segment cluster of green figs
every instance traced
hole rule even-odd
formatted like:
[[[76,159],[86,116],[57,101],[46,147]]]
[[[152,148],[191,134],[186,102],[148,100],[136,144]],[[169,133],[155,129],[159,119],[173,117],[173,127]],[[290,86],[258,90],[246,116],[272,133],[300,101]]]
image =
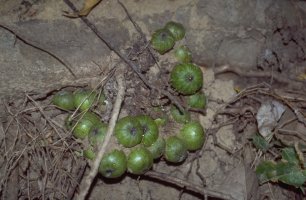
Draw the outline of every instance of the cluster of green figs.
[[[114,136],[118,144],[115,148],[109,150],[103,157],[99,167],[99,171],[104,177],[111,178],[116,178],[120,177],[127,171],[133,174],[140,175],[151,169],[154,162],[163,159],[171,163],[182,163],[187,157],[189,151],[195,151],[201,149],[205,140],[205,133],[203,128],[199,122],[191,119],[191,115],[187,110],[183,112],[172,104],[169,113],[172,119],[180,125],[180,129],[178,133],[160,134],[160,129],[167,125],[169,118],[164,116],[163,117],[154,119],[148,115],[128,116],[122,118],[117,121],[114,131]],[[98,148],[103,142],[108,128],[107,124],[101,121],[100,117],[92,111],[103,108],[107,102],[104,94],[90,90],[82,89],[73,92],[67,91],[60,91],[53,96],[52,102],[57,108],[68,111],[77,111],[67,117],[65,124],[66,128],[72,133],[74,137],[80,139],[88,141],[89,147],[83,150],[83,156],[90,160],[95,159]],[[170,82],[172,86],[178,93],[182,94],[190,108],[204,109],[206,105],[206,95],[200,91],[203,79],[201,70],[195,65],[191,63],[191,53],[187,47],[183,46],[174,51],[180,64],[176,65],[171,74]],[[158,30],[153,34],[151,42],[152,47],[162,54],[170,50],[156,49],[156,45],[162,45],[156,38],[164,39],[170,36],[175,41],[184,37],[185,33],[184,27],[180,23],[170,22],[162,29]]]
[[[182,45],[174,50],[174,54],[177,60],[178,60],[178,64],[174,66],[171,72],[170,77],[170,83],[172,87],[180,93],[184,95],[190,95],[194,94],[202,88],[203,80],[203,75],[201,69],[196,65],[192,63],[192,58],[191,53],[189,49],[186,45]],[[162,28],[155,31],[152,36],[151,41],[151,45],[155,50],[161,54],[164,54],[174,48],[176,42],[183,39],[185,36],[185,29],[182,24],[176,22],[170,21]]]

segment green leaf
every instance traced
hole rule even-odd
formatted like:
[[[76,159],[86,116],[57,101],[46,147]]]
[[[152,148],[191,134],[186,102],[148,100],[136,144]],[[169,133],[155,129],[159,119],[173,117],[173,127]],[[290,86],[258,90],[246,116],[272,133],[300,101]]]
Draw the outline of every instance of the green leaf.
[[[296,152],[294,148],[290,147],[286,148],[283,148],[282,151],[282,159],[290,163],[292,163],[298,165],[299,163],[298,157]]]
[[[301,187],[304,183],[306,181],[306,177],[304,174],[305,172],[298,167],[295,163],[289,163],[291,162],[285,163],[286,162],[281,162],[276,165],[277,177],[274,178],[276,178],[280,181],[289,185],[291,185],[297,187]]]
[[[266,152],[267,151],[269,147],[269,143],[261,136],[258,134],[254,134],[252,137],[252,141],[256,148],[262,150],[264,152]]]
[[[278,180],[273,178],[277,175],[276,167],[276,163],[272,161],[262,161],[256,168],[256,174],[261,184],[266,182],[270,180],[275,181],[277,181]]]

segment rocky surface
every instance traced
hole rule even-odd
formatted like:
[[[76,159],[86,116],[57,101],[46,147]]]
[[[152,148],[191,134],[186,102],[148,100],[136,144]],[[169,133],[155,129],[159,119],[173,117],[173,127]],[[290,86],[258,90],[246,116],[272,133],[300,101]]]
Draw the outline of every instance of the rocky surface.
[[[226,64],[248,68],[255,68],[259,64],[268,66],[283,63],[284,67],[297,64],[305,61],[305,42],[303,26],[305,17],[305,2],[301,1],[295,4],[287,0],[228,1],[224,0],[211,1],[207,0],[141,1],[132,1],[124,0],[123,3],[127,8],[133,18],[137,22],[148,39],[153,31],[162,26],[169,20],[179,21],[187,28],[186,43],[191,49],[197,63],[210,67]],[[104,68],[110,65],[109,60],[110,51],[92,32],[80,19],[70,19],[61,15],[63,10],[70,10],[66,4],[62,1],[28,0],[17,0],[13,1],[1,0],[0,23],[10,28],[14,33],[30,43],[52,53],[65,62],[78,77],[91,76],[100,71],[97,64]],[[23,42],[7,30],[0,28],[0,72],[1,76],[0,83],[0,96],[12,95],[25,91],[30,91],[39,88],[47,88],[50,84],[73,78],[65,66],[45,52]],[[104,0],[92,11],[88,17],[104,35],[105,39],[111,43],[118,49],[124,51],[136,43],[139,36],[120,5],[115,1]],[[81,7],[81,1],[73,1],[77,7]]]

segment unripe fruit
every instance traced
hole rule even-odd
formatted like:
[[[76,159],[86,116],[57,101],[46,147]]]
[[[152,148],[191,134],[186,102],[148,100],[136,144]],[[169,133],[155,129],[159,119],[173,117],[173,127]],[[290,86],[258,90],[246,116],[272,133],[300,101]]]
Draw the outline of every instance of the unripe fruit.
[[[141,126],[143,131],[143,135],[142,142],[144,145],[148,147],[149,146],[156,141],[159,135],[158,128],[158,127],[154,120],[150,117],[146,115],[140,115],[135,118],[139,121],[139,122]]]
[[[94,151],[92,147],[91,148],[84,150],[83,151],[83,156],[88,159],[90,160],[94,160],[96,156]]]
[[[200,92],[197,93],[192,95],[191,95],[185,98],[187,98],[187,103],[190,107],[195,108],[204,109],[206,105],[206,97],[204,93]]]
[[[95,145],[100,143],[100,144],[102,143],[104,139],[108,128],[107,124],[101,123],[98,124],[93,126],[92,126],[89,132],[88,137],[89,142],[91,145]]]
[[[143,132],[140,124],[136,118],[129,116],[119,119],[115,127],[114,133],[115,131],[115,136],[120,144],[121,144],[125,147],[132,147],[140,143],[142,139]]]
[[[98,171],[105,177],[108,178],[116,178],[122,176],[125,172],[127,168],[127,161],[126,156],[123,151],[119,150],[113,150],[113,151],[104,155],[100,163]]]
[[[187,95],[195,94],[196,92],[202,88],[203,82],[203,75],[201,69],[197,66],[191,63],[183,63],[175,66],[172,71],[170,75],[170,83],[172,87],[182,94]]]
[[[160,29],[156,31],[155,31],[152,36],[151,40],[151,44],[153,48],[161,54],[163,54],[172,49],[175,43],[175,40],[173,36],[169,30],[165,29]]]
[[[178,135],[179,138],[184,141],[185,144],[187,149],[192,151],[200,149],[203,145],[205,140],[205,134],[203,129],[200,123],[198,122],[190,122],[185,124]]]
[[[105,95],[103,94],[102,94],[99,96],[95,91],[85,90],[78,90],[74,92],[74,105],[77,109],[78,108],[78,106],[80,111],[85,111],[91,108],[91,107],[99,97],[99,99],[97,103],[100,104],[104,104],[105,99]]]
[[[160,137],[152,144],[152,145],[148,147],[148,149],[151,153],[153,157],[153,159],[156,159],[163,155],[165,150],[165,142],[164,138]]]
[[[181,162],[185,160],[187,156],[187,149],[184,142],[179,138],[176,136],[170,136],[170,137],[166,139],[165,155],[165,159],[170,162],[177,163]]]
[[[74,97],[72,93],[68,91],[58,91],[60,92],[56,93],[52,99],[52,103],[58,107],[59,108],[65,110],[73,110],[75,109],[74,102]]]
[[[83,139],[87,137],[91,128],[95,125],[99,125],[101,123],[99,117],[95,114],[91,112],[87,112],[85,113],[80,115],[73,119],[71,119],[71,116],[68,116],[65,122],[65,124],[68,130],[71,130],[74,126],[73,133],[73,134],[76,138]]]
[[[171,21],[169,22],[165,25],[165,29],[169,30],[175,39],[177,41],[183,39],[185,35],[185,29],[182,24],[175,22]]]
[[[182,46],[178,47],[175,51],[175,56],[178,61],[184,63],[190,63],[192,58],[191,55],[191,53],[188,47],[186,46]]]
[[[139,175],[144,173],[150,169],[152,167],[153,163],[153,159],[152,155],[150,151],[144,147],[140,147],[142,146],[132,149],[128,157],[127,166],[129,172]]]

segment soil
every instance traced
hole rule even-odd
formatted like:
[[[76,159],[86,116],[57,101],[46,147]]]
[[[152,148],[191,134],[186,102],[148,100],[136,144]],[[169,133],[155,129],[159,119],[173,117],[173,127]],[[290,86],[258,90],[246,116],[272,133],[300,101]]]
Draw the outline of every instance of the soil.
[[[164,0],[149,1],[145,0],[121,1],[128,12],[116,1],[106,0],[100,2],[86,17],[102,35],[102,41],[81,18],[72,19],[63,16],[63,11],[71,11],[64,1],[27,0],[0,0],[0,86],[0,154],[0,195],[2,199],[75,199],[81,189],[78,185],[89,172],[92,164],[82,156],[82,151],[88,147],[88,142],[76,138],[63,126],[69,112],[58,109],[50,101],[59,90],[74,91],[81,88],[93,89],[106,95],[106,106],[102,109],[92,108],[105,124],[109,122],[118,90],[116,79],[118,72],[124,73],[126,91],[119,118],[129,115],[147,114],[154,118],[169,116],[170,105],[175,103],[161,91],[165,91],[187,109],[185,98],[172,89],[169,83],[169,75],[176,62],[174,51],[179,45],[187,45],[191,50],[193,62],[201,68],[204,77],[202,90],[207,96],[206,110],[191,110],[192,119],[200,122],[206,133],[206,142],[201,150],[188,153],[188,158],[182,163],[173,165],[160,158],[151,169],[163,178],[157,178],[149,173],[139,176],[127,173],[119,179],[111,180],[98,175],[91,186],[87,199],[191,199],[306,199],[301,189],[276,180],[261,185],[255,172],[256,166],[264,159],[281,161],[281,148],[294,145],[302,163],[304,148],[296,146],[305,146],[306,114],[306,27],[306,1],[276,0],[237,1],[221,0]],[[259,131],[256,115],[262,104],[273,101],[281,102],[286,109],[274,128],[269,151],[263,153],[254,146],[251,138]],[[186,37],[177,43],[173,49],[164,55],[160,55],[149,46],[151,34],[171,20],[182,23],[186,29]],[[176,134],[182,126],[169,117],[167,125],[160,127],[160,134],[166,137]],[[132,64],[137,66],[140,74],[145,77],[145,81],[127,64],[118,56],[118,52],[127,57]],[[122,148],[113,137],[106,149]],[[72,0],[77,9],[82,7],[82,1]],[[177,177],[181,182],[168,178]],[[112,50],[103,40],[112,45]],[[206,191],[215,191],[215,195]]]

